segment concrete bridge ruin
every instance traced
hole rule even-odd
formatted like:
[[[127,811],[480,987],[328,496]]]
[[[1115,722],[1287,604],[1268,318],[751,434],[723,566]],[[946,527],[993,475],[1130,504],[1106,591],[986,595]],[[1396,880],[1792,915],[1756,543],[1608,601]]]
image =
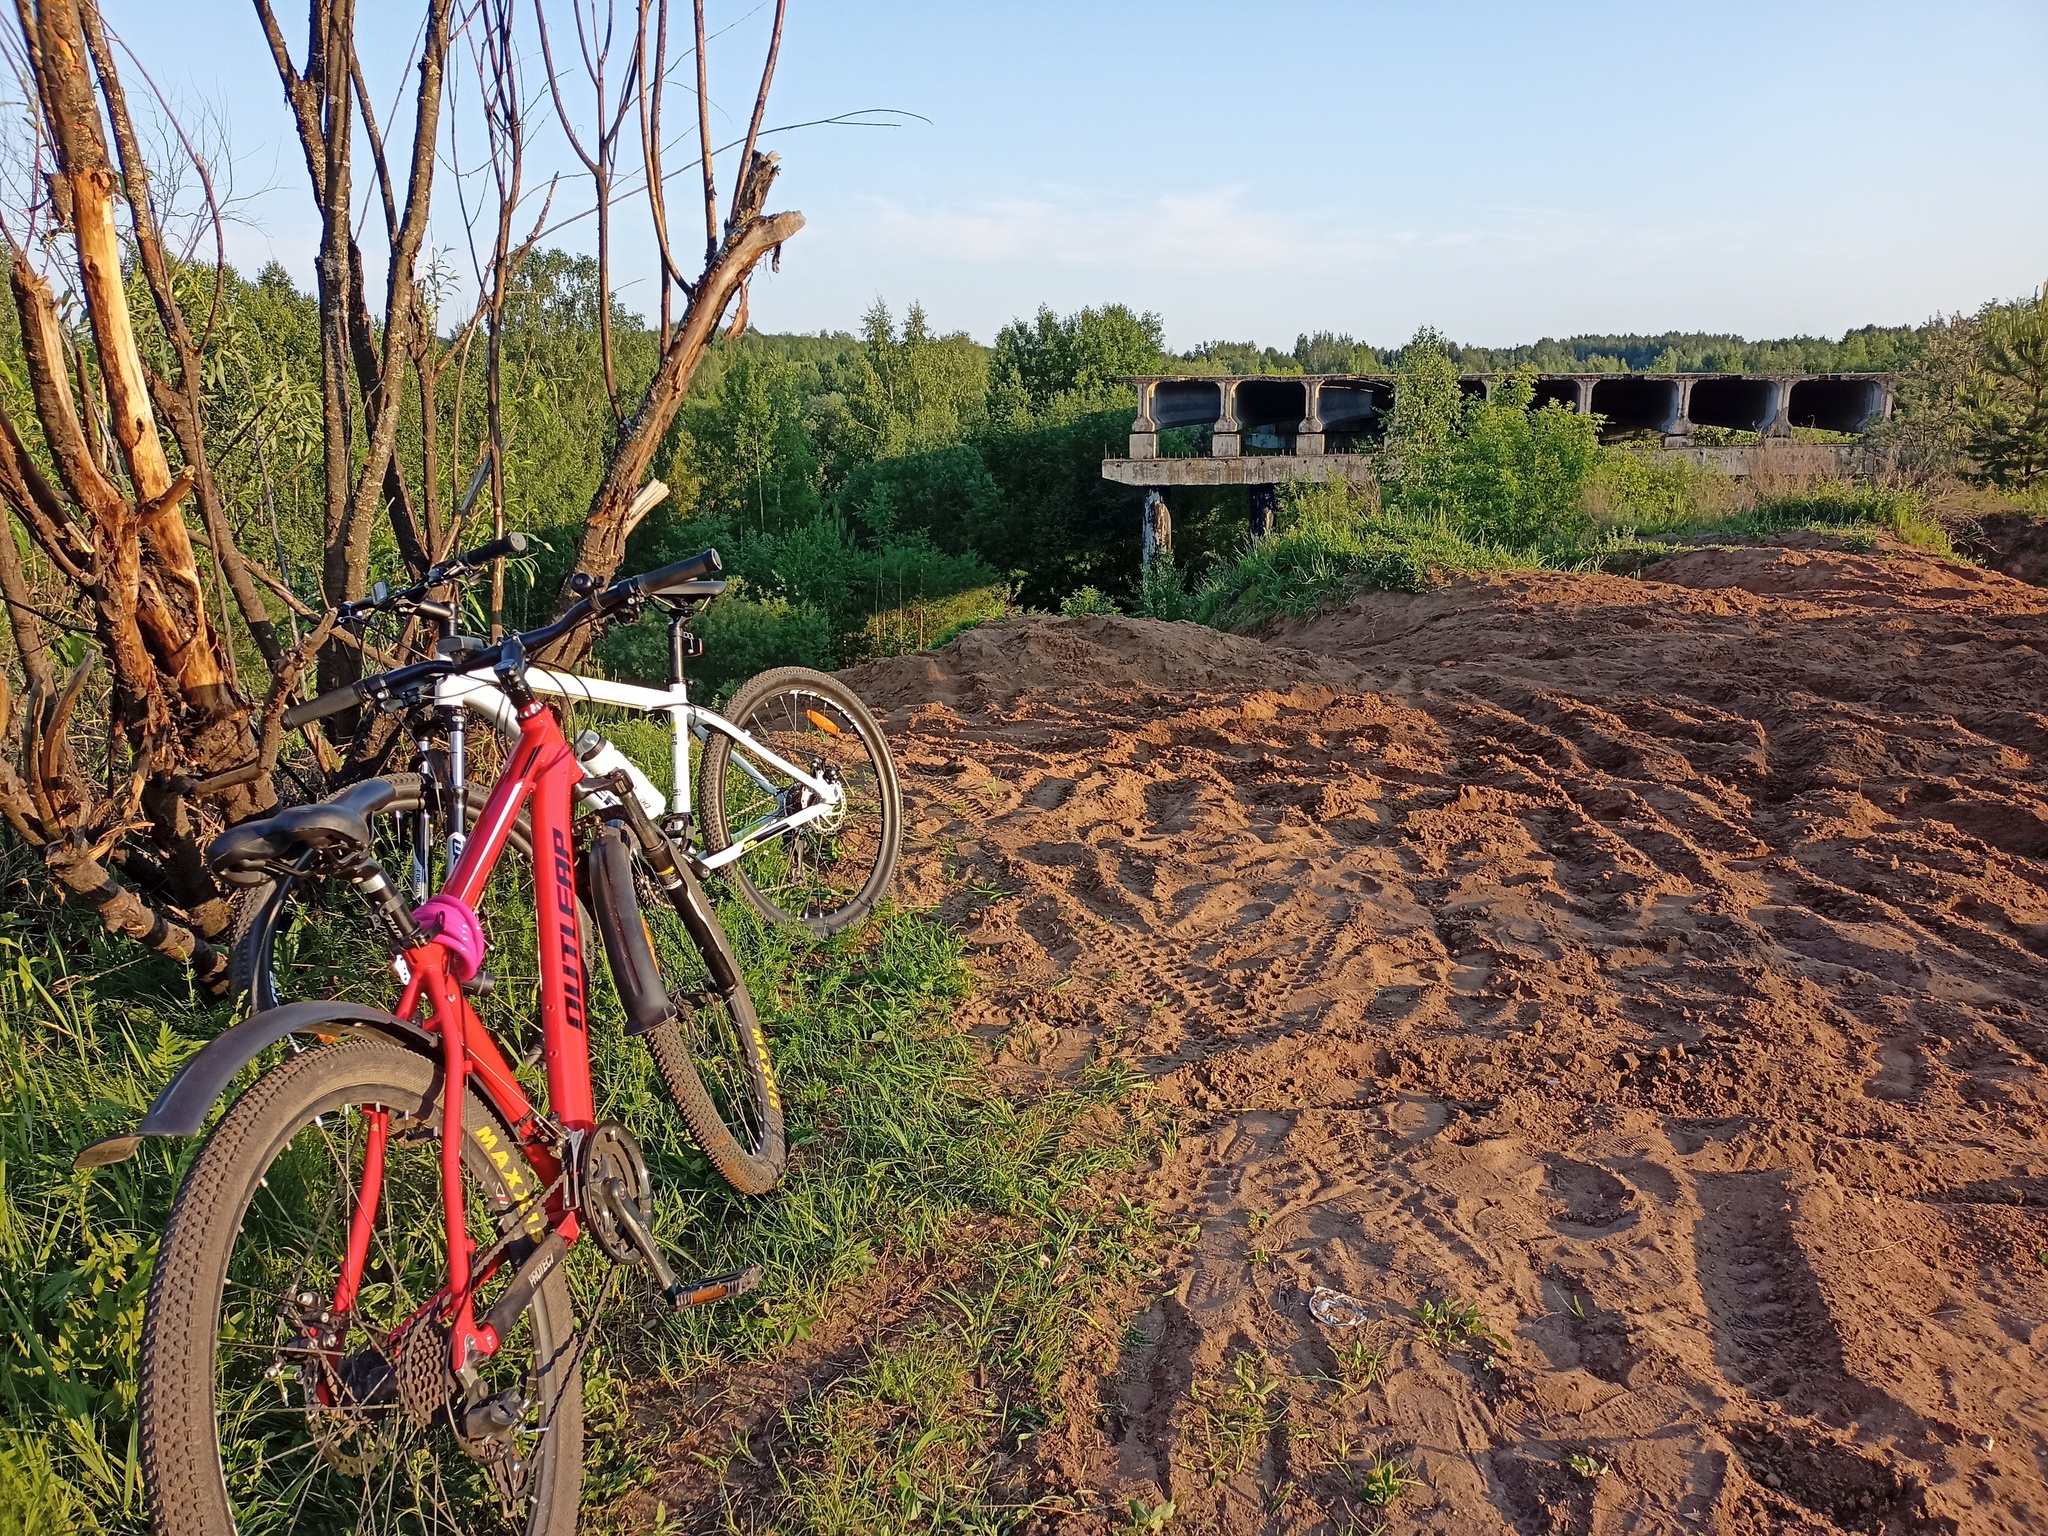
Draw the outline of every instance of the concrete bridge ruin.
[[[1285,481],[1371,478],[1370,450],[1383,436],[1394,412],[1397,380],[1381,375],[1254,376],[1158,375],[1126,379],[1138,390],[1138,408],[1125,457],[1103,460],[1103,478],[1147,489],[1144,532],[1148,566],[1154,547],[1171,548],[1171,524],[1164,496],[1172,486],[1245,484],[1254,488],[1252,520],[1255,531],[1270,525],[1273,487]],[[1537,375],[1534,405],[1554,403],[1601,418],[1602,439],[1639,441],[1741,477],[1767,466],[1802,475],[1852,473],[1862,457],[1857,443],[1796,442],[1793,431],[1802,427],[1858,438],[1892,414],[1895,374],[1709,374],[1578,373]],[[1161,432],[1190,426],[1210,431],[1207,455],[1161,454]],[[1695,438],[1700,427],[1758,434],[1755,446],[1702,445]],[[1472,373],[1459,381],[1467,396],[1489,396],[1503,376]]]

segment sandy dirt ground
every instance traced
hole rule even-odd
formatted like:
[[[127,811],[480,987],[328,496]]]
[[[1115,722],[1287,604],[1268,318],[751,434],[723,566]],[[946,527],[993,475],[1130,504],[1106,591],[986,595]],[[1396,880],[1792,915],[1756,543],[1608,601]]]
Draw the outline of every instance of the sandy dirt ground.
[[[1066,1428],[1037,1448],[1042,1485],[1177,1506],[1172,1530],[1529,1532],[2048,1531],[2048,590],[1900,550],[1857,553],[1792,546],[1690,552],[1634,579],[1540,574],[1471,581],[1422,596],[1382,594],[1260,640],[1120,618],[1029,619],[969,632],[940,653],[876,663],[851,678],[888,715],[912,803],[904,895],[961,919],[986,984],[974,1024],[1008,1058],[1074,1064],[1111,1035],[1183,1121],[1176,1152],[1131,1184],[1192,1236],[1135,1313],[1113,1369],[1072,1379]],[[1285,1379],[1243,1473],[1214,1481],[1213,1413],[1240,1357]],[[1465,1301],[1497,1337],[1430,1343],[1413,1310]],[[1419,1481],[1385,1511],[1355,1496],[1361,1469],[1397,1460]],[[1387,1352],[1382,1383],[1344,1390],[1336,1351],[1360,1339]],[[1357,1299],[1362,1327],[1325,1328],[1307,1310],[1317,1286]]]

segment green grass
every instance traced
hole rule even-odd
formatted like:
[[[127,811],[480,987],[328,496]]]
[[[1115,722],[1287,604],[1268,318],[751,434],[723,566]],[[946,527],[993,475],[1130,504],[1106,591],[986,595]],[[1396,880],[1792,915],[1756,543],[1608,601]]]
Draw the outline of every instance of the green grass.
[[[1454,1297],[1442,1300],[1425,1300],[1417,1306],[1412,1315],[1416,1330],[1424,1339],[1440,1348],[1472,1346],[1486,1349],[1496,1353],[1506,1353],[1509,1348],[1507,1340],[1491,1329],[1479,1307]]]
[[[1249,632],[1283,618],[1324,613],[1367,591],[1423,592],[1465,575],[1536,569],[1633,575],[1661,560],[1703,544],[1757,543],[1796,529],[1832,535],[1849,553],[1875,553],[1881,536],[1953,560],[1961,557],[1922,495],[1908,490],[1823,481],[1801,491],[1759,498],[1747,485],[1680,460],[1664,461],[1623,449],[1607,449],[1585,485],[1585,515],[1524,548],[1503,543],[1451,512],[1417,513],[1382,507],[1376,495],[1336,482],[1287,488],[1279,530],[1265,539],[1245,541],[1183,598],[1176,573],[1142,590],[1132,610],[1156,617],[1187,617],[1231,632]]]
[[[1285,1379],[1273,1373],[1264,1355],[1243,1351],[1232,1357],[1229,1378],[1193,1386],[1185,1430],[1198,1467],[1215,1487],[1241,1474],[1258,1459],[1272,1430],[1278,1426],[1285,1412],[1285,1401],[1273,1402]]]
[[[1421,592],[1463,573],[1536,568],[1540,558],[1465,537],[1440,517],[1377,511],[1354,517],[1327,515],[1319,513],[1293,519],[1272,536],[1242,545],[1235,558],[1217,567],[1194,595],[1191,616],[1218,628],[1242,632],[1286,616],[1309,616],[1336,606],[1364,590]]]
[[[1120,1062],[1100,1059],[1074,1082],[1027,1095],[994,1092],[952,1014],[973,983],[954,935],[923,914],[888,910],[851,935],[823,942],[762,924],[724,907],[777,1055],[794,1152],[785,1185],[759,1202],[724,1193],[667,1105],[649,1060],[594,987],[592,1033],[601,1115],[625,1121],[642,1141],[658,1184],[657,1231],[680,1271],[705,1272],[759,1262],[767,1277],[753,1297],[676,1316],[654,1311],[644,1279],[630,1280],[589,1361],[587,1503],[599,1528],[607,1506],[654,1475],[658,1448],[632,1433],[637,1397],[795,1348],[828,1323],[861,1341],[860,1362],[789,1407],[775,1431],[751,1446],[750,1519],[788,1531],[927,1529],[937,1517],[962,1530],[1015,1523],[1000,1468],[1021,1439],[1062,1420],[1060,1381],[1077,1351],[1097,1343],[1085,1321],[1098,1294],[1135,1276],[1152,1239],[1150,1210],[1094,1195],[1095,1175],[1131,1163],[1159,1132]],[[136,1354],[153,1245],[189,1147],[153,1144],[123,1166],[81,1174],[68,1167],[78,1145],[131,1126],[180,1061],[227,1022],[172,967],[103,940],[87,919],[22,898],[0,920],[0,1511],[24,1510],[28,1530],[141,1531],[143,1520],[134,1436]],[[882,1338],[845,1298],[860,1281],[893,1264],[933,1275],[905,1322]],[[586,1247],[572,1256],[578,1294],[591,1293],[603,1260]]]

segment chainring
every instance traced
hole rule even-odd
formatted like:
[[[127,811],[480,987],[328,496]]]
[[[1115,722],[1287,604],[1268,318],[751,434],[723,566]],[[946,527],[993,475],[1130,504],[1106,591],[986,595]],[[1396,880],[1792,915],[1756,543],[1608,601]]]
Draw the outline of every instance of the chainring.
[[[605,1121],[594,1128],[583,1144],[580,1160],[584,1226],[601,1251],[617,1265],[636,1265],[646,1258],[616,1213],[613,1201],[629,1206],[643,1227],[651,1230],[653,1218],[652,1181],[638,1143],[622,1125]],[[592,1198],[596,1191],[604,1191],[603,1197]]]

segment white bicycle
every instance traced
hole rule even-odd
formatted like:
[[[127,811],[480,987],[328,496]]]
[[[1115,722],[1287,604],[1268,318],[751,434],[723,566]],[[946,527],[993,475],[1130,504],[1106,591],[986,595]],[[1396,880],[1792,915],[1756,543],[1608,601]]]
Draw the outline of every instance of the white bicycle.
[[[666,794],[643,767],[595,729],[578,733],[572,747],[584,768],[583,802],[601,810],[628,793],[689,858],[699,876],[721,875],[763,916],[827,936],[862,920],[889,889],[899,854],[902,799],[893,760],[875,716],[849,687],[827,674],[793,666],[762,673],[739,687],[722,713],[690,700],[683,669],[703,648],[688,629],[695,614],[725,590],[715,550],[618,584],[634,594],[614,615],[629,621],[649,603],[668,611],[668,684],[657,688],[529,666],[523,675],[533,693],[572,705],[594,705],[667,722],[670,786]],[[516,711],[488,671],[451,675],[430,663],[339,687],[284,712],[288,729],[367,707],[401,715],[403,730],[367,777],[409,744],[412,770],[383,773],[397,791],[374,820],[380,862],[394,874],[409,870],[414,901],[424,902],[456,859],[489,794],[472,776],[467,723],[472,715],[509,742],[518,736]],[[365,961],[365,933],[319,883],[280,879],[251,893],[239,910],[233,956],[235,984],[258,1010],[309,997],[343,997],[383,981]],[[485,642],[460,633],[458,606],[431,595],[476,577],[495,559],[524,552],[524,536],[512,535],[436,565],[414,586],[394,593],[380,583],[365,600],[338,609],[338,619],[359,631],[379,615],[427,621],[436,628],[436,657],[459,659]],[[508,902],[530,901],[532,855],[521,816],[504,876],[525,888],[497,893]]]

